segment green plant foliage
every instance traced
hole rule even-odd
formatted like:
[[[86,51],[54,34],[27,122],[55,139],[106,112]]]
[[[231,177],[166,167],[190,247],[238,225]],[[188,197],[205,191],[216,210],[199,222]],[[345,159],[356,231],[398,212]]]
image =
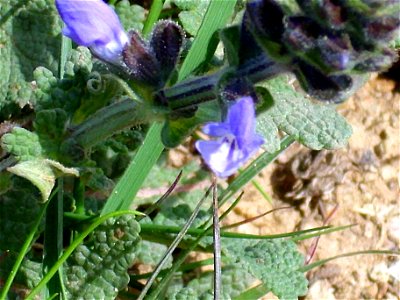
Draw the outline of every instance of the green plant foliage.
[[[268,115],[262,117],[262,121],[261,118],[257,120],[257,132],[259,132],[264,138],[265,143],[261,146],[269,153],[272,153],[278,151],[280,147],[280,141],[278,133],[279,130],[277,126],[274,122]]]
[[[175,5],[182,10],[179,14],[179,19],[183,27],[190,35],[195,36],[199,28],[203,21],[203,18],[207,10],[210,0],[196,1],[198,0],[171,0]]]
[[[184,288],[183,285],[180,289],[176,286],[169,287],[167,293],[167,299],[175,300],[182,299],[213,299],[213,290],[212,286],[213,278],[213,272],[203,272],[197,277],[188,282]],[[231,299],[239,295],[249,287],[256,280],[249,273],[238,265],[225,265],[222,270],[222,292],[221,299]]]
[[[233,263],[255,277],[261,280],[266,287],[281,299],[295,299],[306,294],[308,283],[304,273],[298,270],[304,263],[304,258],[298,251],[295,243],[291,241],[273,239],[275,240],[261,240],[263,241],[246,240],[234,241],[228,244],[225,248],[226,255],[231,259]]]
[[[55,72],[58,70],[58,57],[60,50],[59,34],[61,30],[59,19],[55,9],[53,0],[6,0],[1,2],[0,7],[0,55],[1,59],[0,64],[0,119],[7,118],[13,114],[18,113],[19,108],[34,102],[34,97],[31,92],[35,87],[34,83],[30,83],[33,79],[33,70],[39,66],[43,66]],[[37,16],[46,16],[44,19]]]
[[[21,282],[26,285],[27,288],[31,289],[33,288],[39,283],[43,276],[43,267],[41,263],[33,261],[34,260],[24,259],[19,270],[19,276],[18,276]]]
[[[27,180],[14,176],[10,180],[10,185],[8,191],[0,195],[0,250],[9,250],[12,252],[20,251],[19,250],[34,223],[37,216],[40,210],[40,204],[37,202],[40,196],[38,192]]]
[[[65,176],[69,175],[78,177],[79,173],[77,169],[64,167],[63,165],[55,161],[47,159],[39,158],[21,162],[7,169],[10,172],[21,177],[25,178],[34,184],[40,191],[42,195],[42,200],[43,202],[47,201],[58,177]]]
[[[139,248],[136,254],[136,258],[135,263],[141,263],[146,265],[155,266],[156,266],[163,257],[163,256],[167,249],[167,246],[157,243],[146,241],[141,241],[140,245],[139,243]],[[171,267],[173,259],[171,255],[170,257],[169,255],[167,263],[165,264],[164,268],[168,268]]]
[[[144,8],[140,6],[135,4],[131,5],[128,0],[123,0],[116,3],[115,9],[120,18],[121,21],[125,29],[128,30],[132,29],[140,31],[143,29],[143,25],[145,18],[146,12]]]
[[[31,132],[23,128],[16,127],[9,133],[4,135],[1,139],[1,147],[6,151],[13,155],[20,161],[27,161],[42,156],[43,150],[39,142],[39,138],[37,134]]]
[[[238,295],[249,287],[255,280],[249,273],[238,265],[227,265],[222,267],[222,291],[224,295],[228,295],[229,298],[232,298]],[[195,290],[200,294],[211,293],[212,289],[213,272],[204,272],[201,277],[193,280],[188,283],[186,286]],[[222,299],[228,299],[227,297]]]
[[[351,127],[342,116],[337,113],[334,106],[317,103],[312,102],[301,93],[297,92],[288,84],[288,80],[284,75],[270,80],[261,85],[266,88],[258,87],[258,91],[261,91],[265,101],[269,101],[265,95],[269,93],[273,100],[273,106],[258,117],[259,128],[262,133],[267,139],[271,139],[271,132],[263,129],[268,129],[271,118],[279,129],[296,138],[299,142],[312,149],[336,149],[345,146],[352,133]]]
[[[22,128],[15,127],[10,133],[4,135],[1,140],[1,144],[4,149],[15,156],[20,161],[17,164],[7,169],[9,172],[27,179],[33,183],[41,192],[43,201],[47,201],[54,186],[56,178],[60,176],[69,175],[78,176],[79,174],[77,170],[72,168],[67,168],[56,161],[47,159],[43,156],[43,150],[37,134]]]
[[[109,219],[101,225],[92,233],[87,241],[76,249],[64,265],[64,271],[66,278],[65,282],[68,299],[114,299],[117,295],[118,291],[126,287],[129,281],[127,270],[131,265],[135,258],[140,239],[139,235],[140,227],[132,215],[124,215],[120,217]]]

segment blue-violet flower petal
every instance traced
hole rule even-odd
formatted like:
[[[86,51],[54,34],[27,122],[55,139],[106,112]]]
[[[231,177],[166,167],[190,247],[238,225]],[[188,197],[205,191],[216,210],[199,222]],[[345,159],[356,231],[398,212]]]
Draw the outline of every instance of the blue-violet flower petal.
[[[104,60],[113,63],[118,63],[121,54],[124,47],[128,41],[128,37],[124,30],[118,17],[112,8],[101,0],[56,0],[56,5],[60,15],[66,26],[63,30],[63,34],[67,36],[80,45],[89,47],[95,55]]]
[[[213,137],[217,137],[219,139],[206,141],[197,141],[195,146],[210,169],[219,177],[226,177],[235,173],[259,148],[264,142],[262,137],[255,132],[256,124],[254,104],[252,97],[243,97],[239,99],[229,108],[226,120],[221,123],[208,123],[203,128],[203,132]]]

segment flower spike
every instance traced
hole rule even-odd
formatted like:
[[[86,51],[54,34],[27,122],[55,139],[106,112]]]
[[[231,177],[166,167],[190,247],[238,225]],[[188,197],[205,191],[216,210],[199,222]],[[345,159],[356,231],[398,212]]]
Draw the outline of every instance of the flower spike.
[[[216,140],[202,141],[197,141],[195,145],[197,149],[210,169],[219,177],[227,177],[235,173],[259,148],[264,142],[262,137],[255,133],[255,128],[256,124],[254,104],[252,98],[247,96],[239,99],[229,108],[225,122],[219,123],[208,123],[203,128],[203,132],[209,136],[217,138]]]
[[[116,64],[119,63],[121,54],[124,47],[128,42],[128,38],[117,15],[111,7],[101,0],[56,0],[56,5],[59,13],[66,26],[63,28],[63,34],[69,37],[76,43],[83,46],[89,47],[96,56],[105,61]]]

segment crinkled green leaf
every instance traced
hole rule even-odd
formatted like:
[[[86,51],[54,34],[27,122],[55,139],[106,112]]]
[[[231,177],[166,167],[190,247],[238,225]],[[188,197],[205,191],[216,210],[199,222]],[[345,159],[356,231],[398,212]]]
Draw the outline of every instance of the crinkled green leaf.
[[[262,240],[258,241],[250,240],[242,240],[231,243],[225,248],[226,255],[240,268],[247,271],[248,273],[261,280],[266,287],[281,299],[295,299],[306,294],[308,283],[304,273],[298,270],[304,265],[304,258],[298,251],[294,242],[287,240],[275,240]]]
[[[142,30],[144,21],[145,21],[146,12],[144,8],[140,6],[135,4],[131,5],[128,0],[123,0],[116,3],[115,9],[120,18],[123,25],[126,30],[134,29],[140,31]]]
[[[221,280],[222,284],[222,293],[229,295],[230,298],[237,296],[242,292],[248,288],[255,280],[253,276],[249,275],[244,269],[237,265],[228,265],[223,267]],[[201,294],[212,291],[212,285],[213,273],[209,272],[205,272],[200,278],[190,281],[187,286],[197,291]]]
[[[182,299],[213,299],[213,272],[203,272],[199,277],[192,280],[184,287],[178,290],[174,287],[172,287],[173,290],[168,289],[167,294],[167,299],[175,300]],[[237,265],[228,265],[223,267],[221,280],[222,282],[222,299],[231,299],[237,296],[242,292],[249,288],[255,280],[247,271]]]
[[[35,133],[37,133],[39,137],[40,143],[47,157],[58,158],[59,152],[59,148],[65,136],[66,131],[68,122],[68,116],[66,112],[62,109],[54,109],[44,110],[37,112],[35,121],[34,122]]]
[[[22,263],[20,268],[18,277],[21,279],[19,280],[25,284],[26,284],[27,288],[32,289],[39,284],[39,283],[43,276],[43,267],[42,263],[36,262],[25,258]]]
[[[187,204],[182,203],[174,206],[169,206],[162,209],[157,215],[154,219],[155,224],[171,226],[182,226],[186,224],[187,220],[194,210]],[[196,227],[204,223],[209,218],[209,214],[206,207],[204,209],[200,210],[195,219],[191,227]],[[203,190],[198,192],[195,192],[194,201],[196,198],[198,202],[204,194]],[[176,199],[170,199],[169,201],[172,203],[176,203]]]
[[[37,202],[40,196],[37,190],[27,180],[14,176],[13,175],[10,182],[11,186],[9,187],[8,191],[0,195],[0,249],[2,250],[19,251],[37,216],[40,211],[40,204]]]
[[[152,266],[156,266],[160,261],[163,257],[165,253],[167,250],[167,246],[157,243],[146,241],[142,241],[137,252],[136,263],[139,263]],[[173,260],[172,256],[169,256],[164,268],[170,268],[172,264],[172,260]]]
[[[281,76],[261,84],[266,88],[263,91],[264,96],[269,92],[273,99],[273,106],[258,116],[258,120],[261,124],[270,122],[271,118],[278,128],[288,134],[293,136],[301,143],[310,148],[318,150],[323,149],[334,149],[342,147],[346,145],[352,133],[351,127],[342,116],[337,113],[334,106],[320,103],[313,103],[302,94],[294,90],[289,84],[285,76]],[[262,132],[266,139],[271,139],[270,135],[274,135],[276,133],[266,130]],[[263,88],[258,87],[258,91]]]
[[[29,131],[23,128],[15,127],[11,132],[4,135],[1,139],[1,145],[4,150],[10,153],[16,157],[20,161],[25,161],[42,156],[43,150],[39,142],[39,138],[37,134]]]
[[[36,103],[36,110],[41,110],[59,108],[64,110],[69,114],[74,113],[79,107],[84,99],[90,97],[91,93],[99,92],[97,89],[88,89],[88,81],[92,79],[91,74],[93,66],[90,51],[84,47],[79,47],[75,50],[71,50],[67,61],[65,67],[64,79],[60,80],[56,77],[52,71],[44,67],[39,67],[35,69],[33,73],[36,85],[35,91]],[[103,86],[98,86],[98,89],[102,90]]]
[[[203,17],[207,10],[210,0],[204,0],[200,1],[196,0],[171,0],[176,5],[182,10],[178,16],[181,23],[186,32],[187,32],[193,36],[195,36],[203,20]]]
[[[139,241],[140,226],[131,215],[125,215],[118,218],[113,218],[109,219],[101,225],[94,231],[86,242],[77,248],[64,265],[65,285],[68,299],[114,299],[117,295],[119,290],[124,289],[129,282],[129,278],[127,270],[131,265],[135,258]]]
[[[267,152],[272,153],[278,151],[280,147],[280,141],[278,133],[278,128],[271,118],[268,116],[264,116],[261,118],[257,119],[257,132],[259,132],[264,138],[264,143],[262,146]]]
[[[58,58],[60,50],[60,43],[59,34],[61,30],[61,23],[55,9],[54,0],[7,0],[1,1],[0,8],[0,90],[0,118],[6,118],[17,111],[19,107],[35,102],[31,91],[35,88],[35,84],[30,82],[33,80],[33,70],[38,66],[43,66],[57,73],[58,63]]]
[[[42,199],[44,202],[47,201],[54,186],[56,178],[66,175],[79,176],[79,172],[75,169],[71,168],[67,168],[58,162],[47,159],[38,158],[20,162],[14,166],[7,169],[10,172],[26,179],[33,183],[40,191],[42,195]]]

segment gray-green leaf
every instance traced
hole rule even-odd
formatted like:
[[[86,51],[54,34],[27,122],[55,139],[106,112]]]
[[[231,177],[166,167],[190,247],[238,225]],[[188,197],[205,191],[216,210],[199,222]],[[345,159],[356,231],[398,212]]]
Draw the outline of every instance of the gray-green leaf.
[[[85,244],[79,246],[65,263],[64,270],[66,278],[65,282],[68,299],[114,299],[117,295],[119,290],[124,289],[129,282],[129,278],[127,270],[131,265],[135,257],[139,241],[140,226],[131,215],[125,215],[118,218],[113,218],[109,219],[97,228],[91,235]]]
[[[316,150],[325,149],[336,149],[345,146],[352,133],[351,127],[342,116],[337,113],[334,106],[317,103],[313,103],[302,94],[297,92],[289,85],[285,76],[281,76],[265,82],[261,87],[256,88],[265,96],[268,92],[273,99],[273,106],[258,116],[258,122],[268,124],[272,120],[279,129],[294,137],[301,143],[308,147]],[[267,126],[260,126],[260,130],[267,140],[271,139],[276,133]]]
[[[306,294],[308,282],[303,272],[298,270],[304,263],[303,256],[297,251],[296,244],[290,240],[262,240],[258,241],[250,240],[243,240],[229,245],[226,250],[226,254],[230,258],[239,266],[255,277],[261,280],[266,287],[281,299],[297,299],[298,297]]]

